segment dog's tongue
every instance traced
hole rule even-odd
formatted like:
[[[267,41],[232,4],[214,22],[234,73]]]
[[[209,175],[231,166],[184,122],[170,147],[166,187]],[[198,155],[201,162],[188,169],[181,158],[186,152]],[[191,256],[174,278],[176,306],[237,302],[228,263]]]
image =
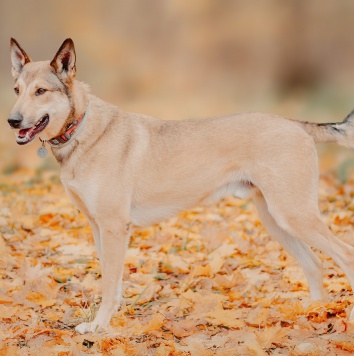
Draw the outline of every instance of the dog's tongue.
[[[34,137],[36,133],[36,130],[32,127],[30,128],[24,129],[20,129],[18,133],[17,139],[17,143],[20,144],[24,144],[28,143],[33,140]]]
[[[25,129],[20,129],[18,134],[19,134],[20,137],[22,137],[26,136],[27,132],[28,132],[33,128],[29,128]]]

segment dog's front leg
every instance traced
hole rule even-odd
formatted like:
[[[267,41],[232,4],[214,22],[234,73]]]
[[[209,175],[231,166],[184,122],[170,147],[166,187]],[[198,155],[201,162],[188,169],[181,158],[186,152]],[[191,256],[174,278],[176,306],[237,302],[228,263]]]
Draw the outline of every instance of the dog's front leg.
[[[88,323],[86,322],[81,324],[76,327],[76,331],[82,334],[97,331],[108,326],[113,315],[119,307],[122,293],[122,279],[125,256],[129,241],[131,230],[131,224],[125,220],[115,221],[99,223],[100,234],[101,238],[101,249],[102,289],[102,302],[99,310],[93,322]]]
[[[101,261],[101,248],[100,233],[98,225],[94,219],[90,214],[88,210],[82,200],[75,192],[68,188],[66,188],[66,191],[68,195],[76,207],[78,208],[88,221],[91,227],[94,238],[96,249],[97,254],[100,261]]]

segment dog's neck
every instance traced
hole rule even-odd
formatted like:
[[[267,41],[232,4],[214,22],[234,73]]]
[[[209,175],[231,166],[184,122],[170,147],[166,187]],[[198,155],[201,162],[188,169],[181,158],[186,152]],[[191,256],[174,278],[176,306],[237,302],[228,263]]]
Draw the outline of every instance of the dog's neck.
[[[66,93],[70,102],[71,111],[70,112],[67,119],[64,124],[59,135],[65,133],[68,126],[72,124],[76,120],[77,120],[79,116],[85,112],[88,104],[88,100],[89,86],[81,81],[74,80],[71,85],[67,88]]]
[[[70,102],[71,110],[58,136],[55,137],[48,140],[51,144],[53,142],[52,140],[65,135],[68,131],[68,127],[72,127],[76,121],[80,121],[79,118],[82,118],[88,108],[88,103],[89,87],[84,83],[74,80],[70,87],[67,90],[67,95]],[[57,161],[61,164],[66,160],[77,147],[79,143],[77,139],[73,138],[71,143],[70,140],[65,147],[60,147],[63,145],[59,145],[56,148],[55,145],[51,145],[52,151]],[[82,121],[78,125],[85,125]],[[81,132],[85,127],[80,127]]]

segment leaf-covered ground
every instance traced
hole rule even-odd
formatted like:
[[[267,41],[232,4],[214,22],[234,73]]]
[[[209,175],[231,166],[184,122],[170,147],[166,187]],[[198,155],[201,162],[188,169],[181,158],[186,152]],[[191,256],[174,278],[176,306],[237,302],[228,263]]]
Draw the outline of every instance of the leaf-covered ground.
[[[253,202],[230,198],[215,204],[195,208],[160,224],[135,231],[132,237],[124,271],[125,292],[122,307],[113,317],[110,328],[106,333],[79,335],[73,329],[76,324],[93,318],[100,302],[100,268],[95,251],[91,231],[83,217],[70,202],[56,176],[49,173],[36,175],[27,171],[19,171],[1,179],[0,188],[0,355],[194,355],[349,355],[354,353],[354,327],[346,320],[354,301],[348,281],[342,272],[327,256],[320,254],[325,268],[324,284],[328,295],[328,302],[310,302],[308,287],[302,271],[297,264],[266,232],[260,222]],[[354,204],[354,180],[341,185],[334,175],[326,174],[320,178],[320,207],[326,222],[341,239],[353,244]]]

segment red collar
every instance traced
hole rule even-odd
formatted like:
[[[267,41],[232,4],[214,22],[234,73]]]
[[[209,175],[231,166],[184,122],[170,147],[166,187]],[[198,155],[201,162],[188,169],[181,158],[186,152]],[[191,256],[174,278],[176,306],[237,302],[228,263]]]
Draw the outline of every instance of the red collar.
[[[52,146],[57,147],[69,141],[77,130],[82,122],[82,121],[84,117],[85,113],[84,113],[76,120],[68,126],[66,131],[62,134],[52,138],[47,141],[51,147]]]

